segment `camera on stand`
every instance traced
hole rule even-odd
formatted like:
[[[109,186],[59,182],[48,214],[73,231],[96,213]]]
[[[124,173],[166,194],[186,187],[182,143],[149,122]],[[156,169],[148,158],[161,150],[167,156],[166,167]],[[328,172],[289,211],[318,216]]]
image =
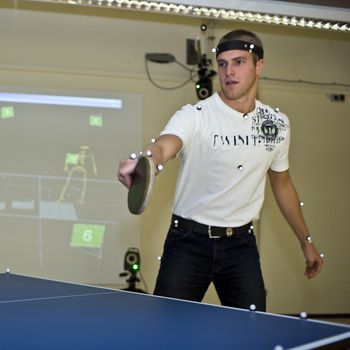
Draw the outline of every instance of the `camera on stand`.
[[[196,89],[197,97],[202,100],[205,99],[211,95],[213,90],[212,78],[216,75],[215,71],[211,69],[212,63],[210,59],[208,59],[206,54],[203,54],[200,59],[199,63],[198,64],[198,76],[199,78],[195,85]]]
[[[140,278],[137,276],[140,272],[141,262],[139,250],[138,248],[129,248],[125,254],[124,259],[124,270],[126,270],[118,275],[121,277],[127,277],[126,283],[127,282],[129,287],[122,289],[124,290],[142,293],[147,293],[141,289],[136,287],[137,282],[140,282]]]
[[[206,53],[202,53],[201,44],[200,39],[186,39],[186,49],[187,61],[186,61],[188,65],[197,65],[196,71],[197,75],[197,79],[195,82],[195,86],[196,92],[198,99],[203,100],[210,96],[213,91],[213,85],[212,81],[213,77],[217,74],[212,68],[212,62]],[[201,24],[201,31],[204,32],[208,29],[206,24]]]

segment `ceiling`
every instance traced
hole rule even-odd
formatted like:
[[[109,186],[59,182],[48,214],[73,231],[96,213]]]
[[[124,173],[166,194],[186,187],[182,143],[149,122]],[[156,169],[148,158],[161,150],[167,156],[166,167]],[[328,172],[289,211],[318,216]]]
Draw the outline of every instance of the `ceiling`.
[[[155,12],[183,14],[187,16],[195,16],[207,18],[242,20],[264,23],[272,23],[282,25],[287,25],[297,27],[314,28],[346,32],[350,32],[350,0],[344,0],[248,0],[153,0],[149,1],[133,0],[11,0],[15,2],[28,1],[52,3],[65,3],[75,5],[113,7]]]
[[[164,0],[161,2],[192,5],[201,7],[231,9],[259,13],[275,14],[285,16],[293,16],[306,18],[341,22],[342,23],[350,23],[350,1],[346,0],[271,0],[251,0],[247,1],[243,0]]]
[[[276,2],[280,1],[281,2],[291,2],[300,4],[304,4],[320,6],[324,6],[342,8],[350,8],[350,1],[342,0],[309,0],[305,1],[301,0],[277,0],[279,1],[274,1]],[[270,0],[272,1],[274,0]]]

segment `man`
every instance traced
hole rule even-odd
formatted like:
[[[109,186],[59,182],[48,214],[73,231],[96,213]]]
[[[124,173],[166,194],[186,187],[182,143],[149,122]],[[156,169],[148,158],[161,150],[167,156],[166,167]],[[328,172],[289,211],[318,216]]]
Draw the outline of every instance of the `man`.
[[[258,36],[251,32],[243,30],[234,30],[225,35],[220,41],[216,49],[216,54],[221,91],[193,106],[187,105],[173,115],[156,142],[144,149],[151,151],[154,165],[164,165],[180,152],[182,159],[176,190],[171,225],[165,242],[163,255],[154,294],[197,301],[201,301],[210,283],[213,282],[222,305],[248,309],[253,303],[257,310],[266,311],[266,297],[252,221],[258,219],[263,202],[266,176],[268,174],[277,203],[300,243],[306,262],[305,275],[310,279],[320,272],[324,260],[313,244],[301,211],[298,196],[289,174],[288,152],[290,135],[288,118],[283,114],[256,100],[258,80],[264,66],[262,42]],[[117,177],[128,188],[131,184],[131,176],[136,164],[136,160],[122,160]]]

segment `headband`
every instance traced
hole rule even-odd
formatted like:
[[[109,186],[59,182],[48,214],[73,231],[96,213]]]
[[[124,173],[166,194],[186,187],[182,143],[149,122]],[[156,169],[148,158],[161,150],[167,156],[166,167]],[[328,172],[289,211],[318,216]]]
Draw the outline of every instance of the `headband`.
[[[237,40],[229,40],[218,44],[216,48],[215,49],[216,56],[222,52],[230,50],[243,50],[248,51],[255,54],[260,58],[258,59],[262,59],[264,55],[264,51],[262,47],[256,45],[245,41]]]

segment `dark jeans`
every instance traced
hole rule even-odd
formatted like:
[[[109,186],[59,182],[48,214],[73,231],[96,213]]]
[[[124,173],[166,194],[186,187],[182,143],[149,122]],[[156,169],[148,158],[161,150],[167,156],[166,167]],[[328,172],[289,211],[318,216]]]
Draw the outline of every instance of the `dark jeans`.
[[[206,234],[185,231],[171,225],[164,245],[164,249],[154,294],[164,296],[195,301],[202,301],[210,283],[213,282],[222,305],[248,309],[253,303],[258,311],[266,311],[266,296],[263,278],[260,267],[259,255],[254,234],[252,230],[228,237],[211,239]]]

